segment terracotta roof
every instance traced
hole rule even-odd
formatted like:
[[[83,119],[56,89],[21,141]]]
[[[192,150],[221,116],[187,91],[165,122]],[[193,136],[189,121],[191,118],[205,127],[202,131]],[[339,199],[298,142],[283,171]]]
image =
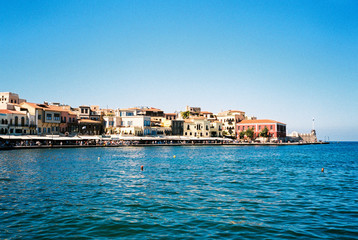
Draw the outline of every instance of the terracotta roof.
[[[94,120],[88,119],[81,119],[77,121],[80,123],[92,123],[101,124],[101,121]]]
[[[28,102],[25,102],[20,104],[21,106],[24,105],[28,105],[34,108],[38,108],[40,109],[44,108],[38,105],[40,104]]]
[[[63,108],[60,106],[53,105],[49,105],[48,108],[45,108],[53,111],[68,112],[70,111]]]
[[[175,113],[165,113],[165,115],[178,115]]]
[[[26,115],[26,114],[21,112],[12,110],[4,109],[0,109],[0,113],[5,114],[17,114]]]
[[[214,114],[212,112],[206,111],[202,111],[199,113],[206,114]]]
[[[280,122],[268,119],[260,119],[256,120],[244,120],[237,124],[256,124],[260,123],[258,124],[273,123],[278,123],[286,125],[285,123]]]
[[[152,108],[152,107],[148,109],[143,109],[143,111],[163,111],[161,110],[156,108]]]

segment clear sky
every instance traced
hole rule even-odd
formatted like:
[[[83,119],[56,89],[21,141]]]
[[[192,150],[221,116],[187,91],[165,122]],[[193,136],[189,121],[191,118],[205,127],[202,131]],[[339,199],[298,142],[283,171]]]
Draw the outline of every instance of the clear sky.
[[[115,108],[138,106],[153,106],[168,112],[184,109],[186,105],[199,106],[204,110],[216,113],[222,110],[232,109],[245,111],[248,115],[260,118],[277,120],[287,124],[288,131],[310,132],[312,125],[312,117],[315,117],[315,125],[320,140],[329,135],[330,140],[358,140],[358,1],[339,0],[291,1],[259,0],[211,1],[207,0],[149,1],[122,1],[60,0],[32,1],[0,0],[0,91],[12,91],[31,102],[61,102],[76,107],[83,104]]]

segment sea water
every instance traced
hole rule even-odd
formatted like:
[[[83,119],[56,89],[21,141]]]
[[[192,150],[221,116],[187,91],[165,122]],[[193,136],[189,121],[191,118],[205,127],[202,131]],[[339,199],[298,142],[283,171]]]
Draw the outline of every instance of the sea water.
[[[109,238],[148,239],[206,239],[211,238],[234,239],[287,239],[291,238],[312,239],[358,239],[358,143],[332,143],[327,145],[283,146],[239,146],[131,147],[75,149],[43,149],[0,151],[0,239],[105,239]]]

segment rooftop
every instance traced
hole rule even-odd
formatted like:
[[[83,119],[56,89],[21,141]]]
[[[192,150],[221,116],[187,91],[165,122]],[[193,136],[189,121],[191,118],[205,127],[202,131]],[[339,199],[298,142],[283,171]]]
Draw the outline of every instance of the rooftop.
[[[0,113],[5,114],[20,114],[24,115],[26,114],[19,111],[4,109],[0,109]]]
[[[237,124],[254,124],[261,123],[259,124],[272,123],[277,123],[286,125],[284,124],[286,123],[279,122],[274,120],[266,119],[260,119],[256,120],[244,120]]]

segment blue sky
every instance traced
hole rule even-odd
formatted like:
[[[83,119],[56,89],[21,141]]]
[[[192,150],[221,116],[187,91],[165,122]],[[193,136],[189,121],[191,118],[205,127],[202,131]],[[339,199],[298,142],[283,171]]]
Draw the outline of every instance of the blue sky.
[[[329,135],[330,140],[358,140],[358,2],[341,0],[305,1],[157,1],[0,1],[0,91],[11,91],[32,102],[52,101],[74,105],[89,104],[112,107],[151,106],[160,108],[167,112],[184,109],[186,105],[195,106],[216,113],[222,110],[235,109],[244,111],[249,115],[286,122],[289,131],[309,132],[311,128],[313,116],[316,120],[316,127],[320,140]]]

